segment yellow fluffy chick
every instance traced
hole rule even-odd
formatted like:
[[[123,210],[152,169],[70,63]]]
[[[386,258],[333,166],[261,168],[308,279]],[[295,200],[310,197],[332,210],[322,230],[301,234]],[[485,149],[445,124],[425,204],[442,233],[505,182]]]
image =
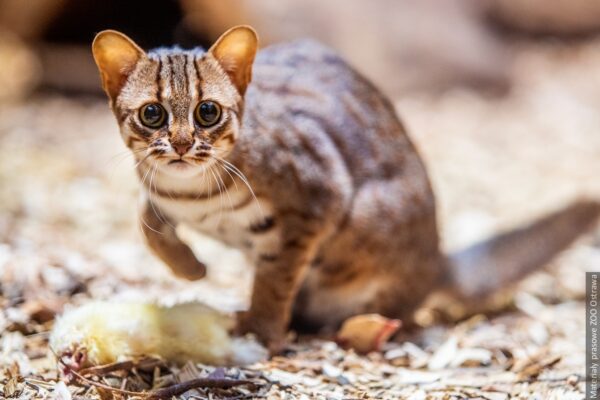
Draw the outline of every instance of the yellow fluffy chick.
[[[181,304],[170,307],[140,303],[92,302],[66,312],[56,322],[50,337],[50,345],[55,354],[62,359],[68,359],[69,367],[77,369],[89,366],[106,364],[126,359],[153,356],[172,362],[181,364],[189,361],[215,365],[245,364],[255,362],[267,356],[266,350],[252,339],[232,338],[230,332],[234,325],[233,318],[205,305],[194,303]]]

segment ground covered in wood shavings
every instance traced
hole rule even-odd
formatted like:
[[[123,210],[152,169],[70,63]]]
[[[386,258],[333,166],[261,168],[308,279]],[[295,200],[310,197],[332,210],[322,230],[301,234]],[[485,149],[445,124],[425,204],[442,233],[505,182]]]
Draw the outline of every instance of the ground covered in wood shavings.
[[[55,315],[64,308],[95,299],[140,299],[168,303],[198,299],[230,311],[244,307],[251,272],[237,253],[221,249],[217,244],[183,231],[210,266],[208,279],[195,283],[178,282],[142,246],[135,214],[137,187],[131,161],[119,139],[114,121],[103,100],[40,95],[21,104],[4,104],[0,109],[0,398],[110,399],[135,398],[133,393],[154,390],[155,396],[169,396],[191,379],[221,380],[228,378],[245,381],[233,388],[199,388],[184,393],[182,398],[211,399],[230,398],[321,399],[372,398],[447,399],[477,398],[486,399],[583,399],[584,345],[584,271],[600,267],[600,231],[588,236],[551,266],[522,283],[512,295],[498,296],[499,309],[484,316],[475,316],[456,324],[438,324],[438,313],[425,309],[418,314],[426,328],[387,345],[383,352],[360,356],[322,338],[300,338],[284,355],[250,367],[218,369],[200,365],[173,366],[149,362],[121,364],[82,372],[82,376],[63,377],[46,344]],[[522,43],[515,47],[514,88],[506,97],[494,98],[472,91],[455,90],[439,96],[416,95],[395,100],[397,106],[428,165],[437,192],[444,244],[454,250],[496,231],[529,220],[579,195],[600,196],[600,40],[574,45]],[[450,314],[460,316],[460,308]]]

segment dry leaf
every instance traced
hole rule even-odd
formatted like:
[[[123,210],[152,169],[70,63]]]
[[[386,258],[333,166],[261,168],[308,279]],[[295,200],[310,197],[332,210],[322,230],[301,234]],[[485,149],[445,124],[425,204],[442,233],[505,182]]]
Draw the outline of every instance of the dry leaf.
[[[550,368],[562,360],[562,356],[549,356],[538,361],[534,359],[518,371],[518,380],[530,380],[538,377],[538,375],[546,369]]]
[[[16,398],[20,396],[23,391],[23,381],[22,377],[12,376],[14,377],[9,378],[5,385],[4,384],[3,393],[6,398]]]

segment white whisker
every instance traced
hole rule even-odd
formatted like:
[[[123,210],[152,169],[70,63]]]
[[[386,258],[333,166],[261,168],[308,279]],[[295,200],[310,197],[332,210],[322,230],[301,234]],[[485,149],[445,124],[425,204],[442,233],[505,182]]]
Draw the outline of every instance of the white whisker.
[[[255,203],[257,204],[260,215],[261,213],[261,218],[264,218],[264,214],[259,201],[256,195],[249,182],[243,173],[239,169],[229,162],[221,158],[213,156],[214,159],[222,163],[223,163],[224,168],[233,173],[240,178],[245,185],[248,189],[253,197]]]
[[[153,166],[153,170],[152,174],[150,178],[150,188],[151,194],[153,190],[155,194],[158,195],[158,191],[155,184],[155,178],[158,171],[158,162],[155,162]],[[168,219],[164,215],[161,210],[156,208],[153,202],[151,202],[152,207],[157,216],[162,223],[167,225],[174,229],[176,229],[176,227],[169,222]]]
[[[158,234],[165,234],[162,232],[160,232],[151,227],[145,220],[143,216],[143,214],[141,214],[139,220],[149,229],[154,232]],[[141,181],[142,185],[143,186],[148,175],[151,169],[149,168],[148,168]],[[154,207],[151,200],[149,195],[148,201],[151,205],[153,207]],[[140,223],[140,225],[139,226],[143,234],[143,228]]]
[[[212,169],[209,169],[214,180],[219,190],[219,197],[220,201],[219,212],[219,216],[217,220],[216,225],[214,225],[218,227],[221,220],[223,209],[222,189]],[[212,187],[211,189],[211,194],[212,192]]]
[[[217,171],[216,175],[223,186],[226,195],[227,195],[230,207],[230,211],[233,211],[233,205],[229,192],[228,188],[220,174]],[[219,165],[218,163],[217,165]]]
[[[147,159],[153,154],[153,151],[151,151],[147,154],[135,164],[133,168],[136,169],[138,167]]]

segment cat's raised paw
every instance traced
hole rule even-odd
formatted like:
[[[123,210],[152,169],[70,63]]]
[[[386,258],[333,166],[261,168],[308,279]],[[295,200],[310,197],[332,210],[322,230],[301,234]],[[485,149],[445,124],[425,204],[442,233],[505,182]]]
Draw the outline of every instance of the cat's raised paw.
[[[184,279],[192,281],[203,279],[206,275],[206,269],[207,271],[206,265],[199,261],[195,260],[193,262],[189,263],[185,268],[181,268],[173,269],[174,274],[178,277]]]

